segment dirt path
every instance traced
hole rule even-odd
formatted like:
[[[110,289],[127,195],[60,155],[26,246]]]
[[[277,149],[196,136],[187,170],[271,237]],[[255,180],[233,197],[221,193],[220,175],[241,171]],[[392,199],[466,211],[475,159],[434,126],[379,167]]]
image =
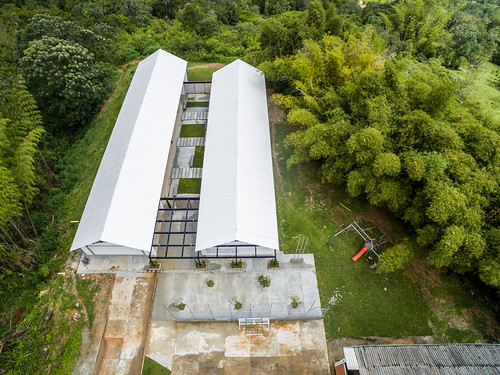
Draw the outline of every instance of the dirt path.
[[[271,100],[271,96],[274,94],[274,90],[267,90],[268,106],[268,113],[270,124],[271,135],[272,155],[273,160],[276,171],[276,175],[278,179],[278,182],[284,198],[287,203],[292,207],[294,206],[289,199],[284,189],[283,183],[279,167],[278,160],[278,154],[276,150],[275,133],[275,125],[285,119],[285,114],[278,105]]]
[[[208,64],[198,65],[186,68],[189,70],[191,69],[202,68],[221,68],[225,66],[225,64],[215,63],[210,63]]]

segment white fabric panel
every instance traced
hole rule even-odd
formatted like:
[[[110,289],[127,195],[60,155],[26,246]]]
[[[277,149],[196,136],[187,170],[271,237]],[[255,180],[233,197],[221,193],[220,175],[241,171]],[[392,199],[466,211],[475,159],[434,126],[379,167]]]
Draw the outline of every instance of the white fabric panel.
[[[161,192],[176,116],[185,75],[187,62],[162,50],[158,50],[139,64],[125,99],[102,160],[71,248],[73,250],[101,241],[149,252],[153,235],[159,199]]]
[[[279,249],[270,137],[264,75],[255,68],[238,60],[213,73],[208,119],[200,200],[196,249],[198,251],[237,241],[256,245],[270,249]]]

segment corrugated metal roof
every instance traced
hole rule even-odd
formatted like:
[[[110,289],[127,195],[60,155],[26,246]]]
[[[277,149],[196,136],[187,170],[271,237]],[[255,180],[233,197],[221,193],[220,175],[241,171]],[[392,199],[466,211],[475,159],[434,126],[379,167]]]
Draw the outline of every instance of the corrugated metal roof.
[[[265,81],[263,73],[239,59],[213,74],[205,148],[196,245],[196,251],[202,250],[237,241],[270,249],[279,249],[272,161]]]
[[[348,369],[356,370],[356,367],[350,367],[350,363],[359,365],[359,375],[388,375],[397,374],[422,375],[426,374],[441,375],[461,374],[465,375],[480,374],[500,374],[500,345],[496,344],[447,344],[445,345],[393,345],[345,347],[344,352]],[[356,360],[351,360],[354,354]]]
[[[104,241],[149,252],[154,229],[154,225],[174,126],[185,74],[187,62],[161,49],[139,63],[123,104],[99,168],[76,234],[71,251],[100,241]]]

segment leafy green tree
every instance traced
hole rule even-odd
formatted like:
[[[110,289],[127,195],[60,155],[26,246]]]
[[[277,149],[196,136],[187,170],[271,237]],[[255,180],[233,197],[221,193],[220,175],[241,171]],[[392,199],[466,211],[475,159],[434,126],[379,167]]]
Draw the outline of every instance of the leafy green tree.
[[[212,35],[216,30],[218,26],[217,16],[213,10],[206,12],[201,6],[196,3],[187,3],[186,5],[180,13],[178,17],[182,24],[187,30],[195,32],[200,35],[206,35],[204,36]]]
[[[321,164],[320,172],[323,180],[335,183],[346,183],[349,194],[353,196],[365,196],[373,206],[385,206],[411,224],[417,235],[418,244],[427,248],[429,262],[440,267],[449,267],[457,272],[476,271],[480,273],[488,268],[482,259],[497,259],[497,254],[490,254],[483,234],[485,227],[485,211],[498,188],[498,168],[500,141],[498,133],[483,124],[469,112],[467,106],[457,103],[455,95],[456,85],[445,69],[433,60],[423,63],[408,59],[386,60],[373,29],[367,29],[359,39],[351,36],[345,41],[328,35],[319,42],[308,40],[297,54],[275,60],[271,70],[265,65],[275,80],[285,76],[291,81],[294,90],[274,96],[274,100],[286,109],[288,122],[295,130],[285,138],[285,145],[293,150],[287,165],[293,165],[314,160]],[[385,256],[388,271],[403,266],[414,252],[403,246],[394,246]]]
[[[310,29],[310,36],[314,39],[320,39],[325,30],[325,11],[322,4],[320,0],[311,1],[308,5],[307,10],[307,23]]]
[[[66,40],[80,45],[95,55],[97,59],[109,59],[109,44],[104,38],[87,29],[81,27],[70,21],[65,21],[60,18],[46,14],[35,14],[29,21],[25,28],[18,31],[16,34],[15,54],[16,60],[20,60],[24,55],[24,51],[29,47],[29,43],[33,41],[42,39],[44,37],[51,37]]]
[[[380,263],[378,267],[379,271],[387,273],[406,268],[411,261],[416,257],[416,249],[413,243],[409,238],[405,238],[403,241],[387,249],[381,254],[380,259]]]
[[[49,122],[69,126],[78,126],[86,123],[96,111],[98,106],[104,98],[107,92],[106,70],[96,61],[93,54],[80,44],[52,37],[44,37],[29,43],[29,47],[24,51],[24,56],[20,61],[20,67],[28,87],[33,94],[40,108]]]

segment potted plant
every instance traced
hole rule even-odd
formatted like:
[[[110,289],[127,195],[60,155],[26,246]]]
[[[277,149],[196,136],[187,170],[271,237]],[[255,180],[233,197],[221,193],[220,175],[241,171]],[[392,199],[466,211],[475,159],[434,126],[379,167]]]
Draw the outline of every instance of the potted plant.
[[[295,295],[291,295],[290,297],[291,303],[292,308],[296,308],[301,304],[303,303],[299,297]]]
[[[268,263],[268,268],[279,268],[279,261],[275,258],[271,259]]]
[[[150,259],[149,262],[149,266],[151,270],[159,270],[161,267],[161,263],[154,259]]]
[[[229,301],[230,304],[233,305],[233,306],[235,310],[240,310],[242,307],[245,300],[245,299],[243,296],[242,298],[238,300],[237,297],[232,297]]]
[[[196,269],[206,269],[207,265],[205,260],[199,261],[197,260],[195,261]]]
[[[211,278],[206,278],[205,280],[205,284],[209,287],[213,287],[214,285],[214,280]]]
[[[242,268],[242,261],[240,260],[238,261],[232,260],[231,264],[231,268]]]
[[[271,277],[269,276],[260,275],[258,278],[258,283],[264,288],[270,287],[271,283]]]
[[[185,306],[186,306],[182,298],[178,298],[176,301],[172,302],[169,306],[169,308],[174,309],[180,310],[184,310]]]

